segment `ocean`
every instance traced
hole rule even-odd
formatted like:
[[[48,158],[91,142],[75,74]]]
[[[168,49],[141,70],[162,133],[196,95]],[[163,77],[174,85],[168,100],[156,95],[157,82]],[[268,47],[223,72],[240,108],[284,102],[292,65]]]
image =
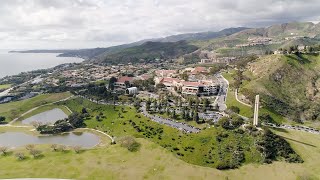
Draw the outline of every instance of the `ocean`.
[[[57,65],[65,63],[78,63],[83,61],[83,59],[74,57],[55,57],[59,54],[43,53],[8,53],[8,51],[4,50],[0,50],[0,78],[2,78],[9,75],[15,75],[24,72],[41,69],[45,69],[57,66]]]

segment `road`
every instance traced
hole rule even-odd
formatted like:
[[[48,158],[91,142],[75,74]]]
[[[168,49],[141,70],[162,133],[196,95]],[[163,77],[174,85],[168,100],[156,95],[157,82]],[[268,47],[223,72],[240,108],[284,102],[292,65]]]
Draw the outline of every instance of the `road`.
[[[226,100],[228,90],[229,86],[229,82],[219,73],[218,73],[214,75],[216,77],[220,84],[220,89],[218,93],[217,97],[214,103],[215,106],[217,104],[219,107],[219,111],[225,111],[227,109]]]
[[[286,129],[301,131],[304,131],[310,133],[316,134],[320,134],[320,131],[314,128],[309,127],[305,126],[301,126],[287,125],[284,124],[278,125],[270,123],[264,123],[261,125],[265,126],[277,128]]]
[[[27,84],[35,80],[40,78],[41,76],[41,75],[36,77],[35,78],[25,82],[21,84],[14,87],[12,87],[0,93],[0,97],[5,96],[7,96],[10,92],[12,90],[16,87],[20,87],[19,86]]]

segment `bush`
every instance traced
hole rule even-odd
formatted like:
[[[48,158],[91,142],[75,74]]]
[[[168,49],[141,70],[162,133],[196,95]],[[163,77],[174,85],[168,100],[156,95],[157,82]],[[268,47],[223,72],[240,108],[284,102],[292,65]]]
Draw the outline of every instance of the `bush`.
[[[42,155],[42,151],[36,149],[32,149],[31,148],[30,153],[34,158],[37,158],[41,156]]]
[[[123,137],[120,141],[121,146],[127,148],[130,152],[134,152],[138,151],[141,145],[139,144],[141,143],[136,142],[134,138],[129,136],[125,137]]]
[[[230,106],[230,108],[229,109],[233,112],[239,114],[240,110],[239,107],[235,106]]]
[[[14,155],[16,156],[18,160],[22,160],[26,159],[26,157],[24,153],[19,152]]]
[[[2,154],[2,155],[6,156],[8,152],[8,150],[9,148],[5,146],[1,147],[0,146],[0,151]]]

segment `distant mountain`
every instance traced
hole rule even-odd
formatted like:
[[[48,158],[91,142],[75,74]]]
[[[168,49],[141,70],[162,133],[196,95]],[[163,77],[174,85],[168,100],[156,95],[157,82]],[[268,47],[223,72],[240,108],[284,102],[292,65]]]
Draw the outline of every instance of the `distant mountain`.
[[[64,49],[66,50],[62,49],[61,50],[57,49],[59,50],[17,50],[9,51],[9,53],[67,53],[77,51],[79,50],[70,50]]]
[[[289,23],[286,23],[273,25],[269,27],[263,28],[254,28],[241,31],[230,36],[230,38],[240,38],[259,37],[267,37],[280,39],[284,37],[291,37],[304,36],[313,38],[318,35],[320,34],[320,24],[315,24],[311,22],[293,22]]]
[[[248,29],[250,28],[243,27],[239,27],[237,28],[230,28],[226,29],[216,32],[209,31],[207,32],[194,33],[190,33],[175,35],[164,37],[165,38],[151,39],[143,40],[143,42],[149,41],[158,42],[174,42],[186,40],[185,41],[203,40],[207,40],[221,37],[228,36],[233,34],[244,30]]]
[[[225,29],[221,31],[215,32],[190,33],[184,34],[174,35],[162,38],[148,39],[143,40],[128,44],[127,44],[105,48],[84,49],[76,51],[72,51],[61,54],[60,56],[67,57],[71,57],[75,56],[80,57],[87,59],[99,60],[104,59],[108,56],[107,55],[111,53],[115,53],[124,49],[132,47],[141,45],[147,42],[172,42],[185,41],[206,40],[216,38],[229,36],[230,35],[249,28],[241,27],[237,27],[239,28],[231,28]]]
[[[140,45],[119,50],[113,52],[109,52],[104,58],[100,57],[101,58],[91,59],[90,61],[98,63],[113,64],[125,63],[148,62],[153,62],[157,59],[167,59],[176,58],[189,53],[196,51],[198,47],[188,44],[187,41],[180,41],[176,42],[146,42]]]

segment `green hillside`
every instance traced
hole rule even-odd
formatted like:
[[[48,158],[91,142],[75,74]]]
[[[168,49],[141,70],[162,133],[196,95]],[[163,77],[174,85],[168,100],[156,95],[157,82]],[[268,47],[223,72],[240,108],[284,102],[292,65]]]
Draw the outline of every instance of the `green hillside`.
[[[244,82],[241,88],[241,93],[245,94],[249,99],[253,99],[254,94],[259,93],[262,99],[264,105],[289,118],[295,120],[320,120],[320,95],[319,91],[320,87],[320,59],[319,55],[271,55],[269,56],[264,56],[247,66],[247,70],[243,73],[246,77],[247,81]]]
[[[166,43],[158,42],[147,42],[139,46],[124,49],[119,51],[115,53],[108,54],[103,60],[100,60],[100,62],[105,63],[115,64],[122,63],[127,63],[132,62],[130,63],[145,62],[151,62],[155,60],[156,59],[165,59],[176,58],[185,54],[187,54],[193,52],[199,48],[193,45],[189,45],[186,41],[180,41],[178,42],[164,42]]]

